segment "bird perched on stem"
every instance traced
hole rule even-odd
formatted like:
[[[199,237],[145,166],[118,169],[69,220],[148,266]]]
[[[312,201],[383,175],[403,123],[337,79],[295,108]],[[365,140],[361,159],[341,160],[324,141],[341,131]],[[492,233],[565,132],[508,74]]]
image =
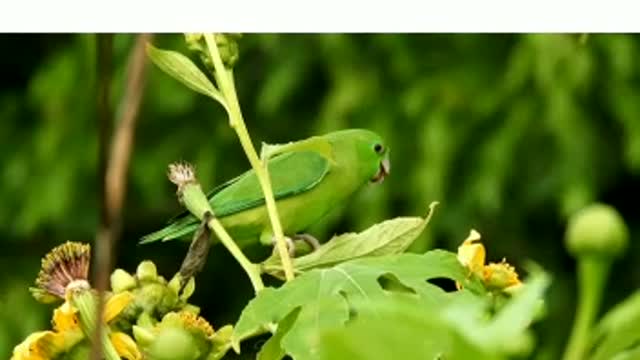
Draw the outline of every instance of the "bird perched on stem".
[[[283,230],[286,235],[300,238],[313,243],[313,239],[305,234],[298,234],[318,221],[332,209],[348,200],[355,192],[370,182],[380,183],[390,172],[389,150],[380,136],[371,131],[362,129],[347,129],[277,146],[268,162],[268,170]],[[207,196],[215,215],[239,246],[243,247],[258,241],[266,245],[273,245],[273,236],[262,190],[254,170],[250,170],[215,188]],[[143,237],[141,243],[176,239],[194,232],[201,222],[195,217],[187,212],[173,219],[166,227]]]

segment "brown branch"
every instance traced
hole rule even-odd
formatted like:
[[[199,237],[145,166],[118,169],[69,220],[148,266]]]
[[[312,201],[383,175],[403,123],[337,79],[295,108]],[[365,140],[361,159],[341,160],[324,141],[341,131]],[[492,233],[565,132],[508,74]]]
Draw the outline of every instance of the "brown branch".
[[[144,90],[146,63],[145,44],[151,40],[152,35],[148,34],[137,35],[136,42],[129,58],[127,67],[128,75],[126,87],[120,107],[122,111],[111,141],[110,152],[108,146],[109,130],[112,119],[112,114],[109,105],[109,96],[111,77],[112,35],[98,35],[98,107],[100,126],[100,183],[102,191],[100,223],[96,239],[96,257],[97,261],[96,286],[99,293],[99,302],[97,318],[101,319],[104,309],[104,292],[108,287],[109,275],[113,265],[112,256],[122,229],[122,210],[126,194],[127,176],[134,140],[136,122]],[[95,360],[101,359],[101,326],[97,326],[93,339],[91,358]]]

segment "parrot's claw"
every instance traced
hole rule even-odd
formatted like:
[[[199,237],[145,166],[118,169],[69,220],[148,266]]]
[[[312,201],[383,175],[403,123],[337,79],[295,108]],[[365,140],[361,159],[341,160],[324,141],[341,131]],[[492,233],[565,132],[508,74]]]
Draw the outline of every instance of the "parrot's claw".
[[[321,246],[319,241],[313,236],[311,234],[305,233],[300,233],[302,234],[297,234],[293,236],[294,241],[295,240],[299,240],[303,241],[309,245],[312,249],[312,251],[315,251]]]
[[[294,241],[289,237],[288,236],[284,236],[284,240],[285,240],[288,252],[290,257],[295,257],[296,249]],[[275,237],[272,237],[272,243],[274,247],[274,251],[276,251],[275,246],[276,248],[276,241]]]

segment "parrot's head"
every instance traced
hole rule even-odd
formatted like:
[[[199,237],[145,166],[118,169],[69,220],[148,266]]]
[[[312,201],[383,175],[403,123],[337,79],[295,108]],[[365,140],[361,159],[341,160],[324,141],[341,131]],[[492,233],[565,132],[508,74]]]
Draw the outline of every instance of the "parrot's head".
[[[381,137],[377,134],[371,131],[362,129],[350,129],[336,132],[333,141],[337,147],[344,149],[344,154],[348,154],[347,156],[349,164],[356,164],[354,171],[358,173],[363,177],[374,183],[381,183],[390,172],[389,149]]]

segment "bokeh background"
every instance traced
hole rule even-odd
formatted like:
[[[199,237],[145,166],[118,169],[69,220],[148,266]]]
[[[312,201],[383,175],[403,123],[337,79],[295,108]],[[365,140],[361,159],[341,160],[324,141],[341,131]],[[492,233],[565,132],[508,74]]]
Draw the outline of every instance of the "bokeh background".
[[[430,201],[441,203],[426,233],[417,240],[412,252],[436,247],[454,250],[473,227],[482,234],[491,261],[505,257],[519,268],[534,260],[554,276],[547,298],[547,318],[537,326],[535,359],[556,359],[564,348],[575,306],[575,264],[562,245],[567,215],[594,200],[616,205],[631,228],[632,242],[625,257],[614,265],[603,306],[608,308],[636,289],[640,281],[638,246],[638,196],[635,192],[640,172],[640,37],[633,35],[335,35],[303,35],[245,34],[240,41],[240,58],[235,71],[240,102],[255,144],[284,142],[343,128],[362,127],[380,132],[391,146],[392,174],[382,185],[370,186],[309,231],[323,240],[339,232],[360,230],[389,217],[426,214]],[[51,247],[67,240],[94,242],[99,217],[98,130],[96,103],[96,35],[0,35],[0,88],[0,358],[7,358],[14,346],[33,330],[48,328],[51,308],[36,303],[27,292],[38,272],[40,259]],[[116,250],[116,266],[133,271],[140,260],[152,259],[167,278],[177,270],[189,244],[180,242],[137,246],[138,237],[160,227],[181,209],[165,176],[166,164],[179,159],[194,162],[204,187],[212,187],[244,171],[249,165],[220,105],[180,84],[150,64],[137,127],[124,212],[123,234]],[[214,248],[204,273],[198,277],[194,301],[216,328],[234,322],[253,292],[244,274],[222,247]],[[117,119],[124,87],[127,61],[136,37],[120,33],[114,36],[112,103]],[[155,46],[187,52],[182,35],[156,35]]]

